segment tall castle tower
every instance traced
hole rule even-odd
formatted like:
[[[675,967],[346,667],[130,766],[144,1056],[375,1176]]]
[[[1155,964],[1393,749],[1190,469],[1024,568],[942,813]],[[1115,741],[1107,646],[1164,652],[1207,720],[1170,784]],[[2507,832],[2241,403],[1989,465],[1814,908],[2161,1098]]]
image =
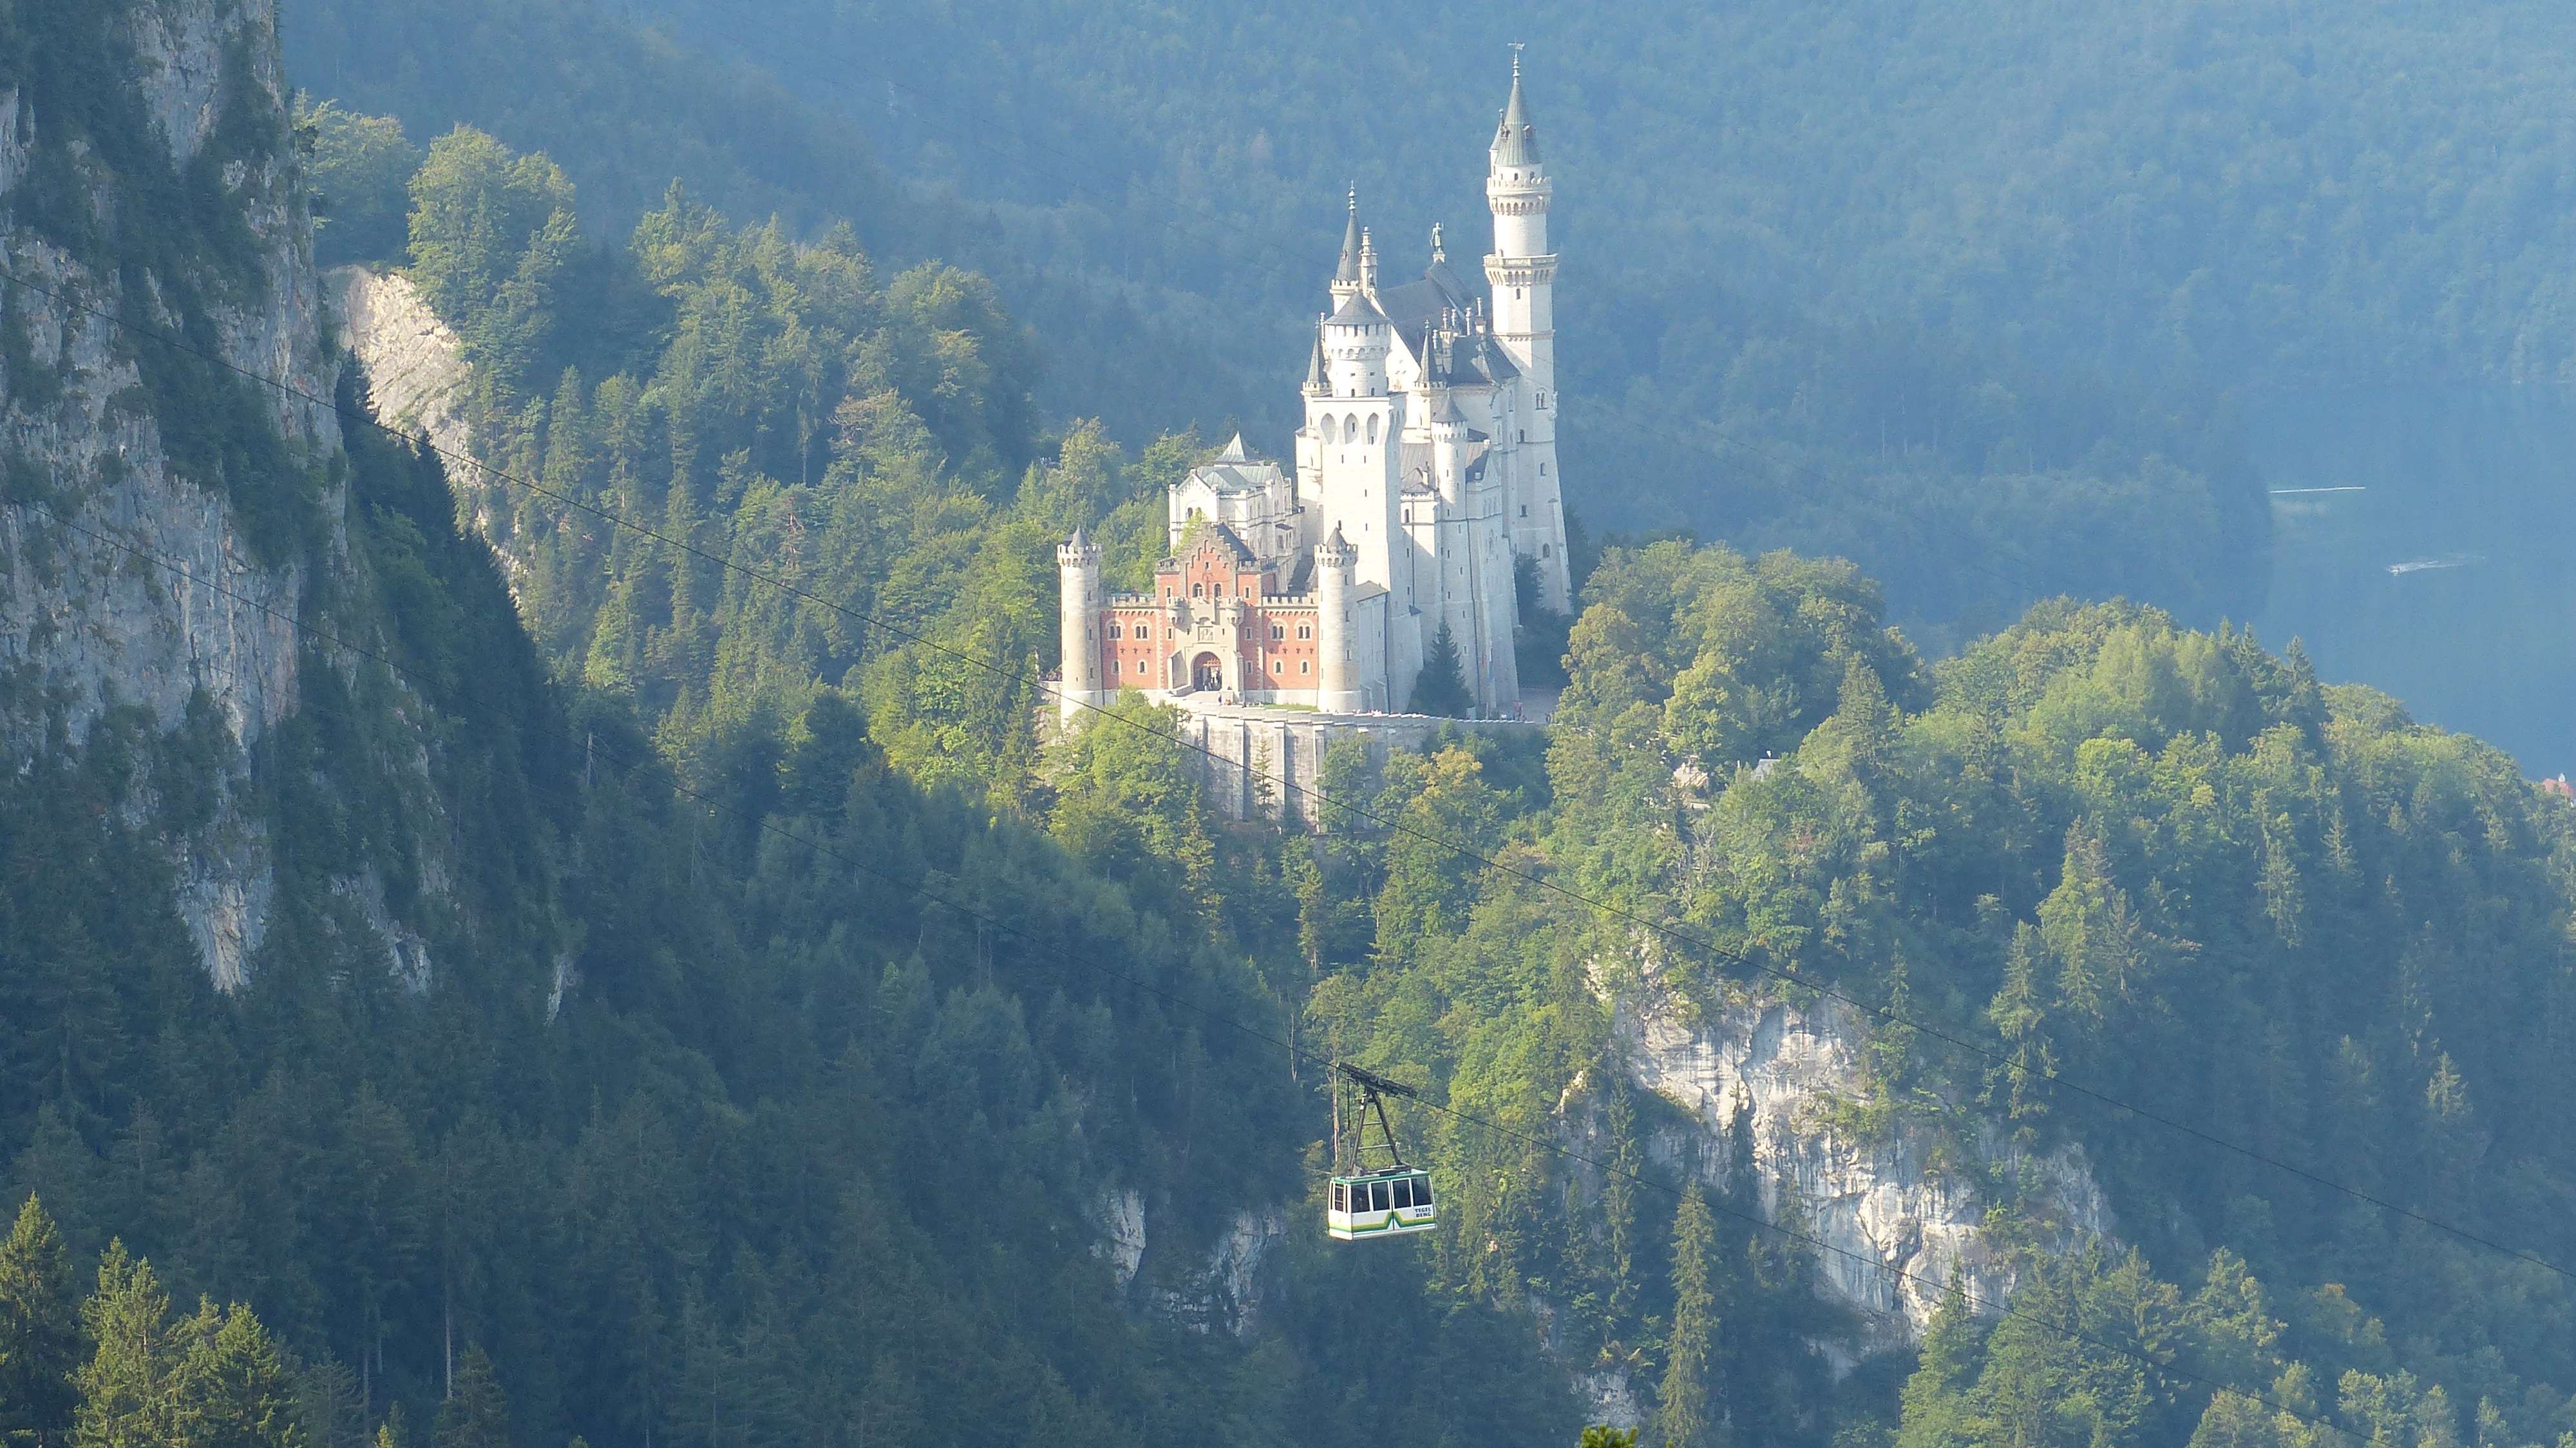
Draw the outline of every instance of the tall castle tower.
[[[1494,249],[1484,262],[1492,293],[1493,337],[1520,370],[1528,385],[1515,391],[1516,415],[1494,420],[1510,434],[1501,440],[1515,453],[1510,500],[1512,551],[1538,562],[1541,602],[1553,612],[1569,612],[1570,577],[1556,455],[1556,398],[1552,292],[1558,258],[1548,247],[1547,220],[1553,189],[1523,95],[1519,57],[1515,54],[1510,95],[1489,153],[1488,197],[1494,224]]]
[[[1057,548],[1060,573],[1060,644],[1059,719],[1070,724],[1083,709],[1103,702],[1099,632],[1102,602],[1101,579],[1102,549],[1077,528],[1068,541]]]
[[[1338,529],[1314,550],[1316,611],[1318,623],[1318,691],[1316,707],[1325,713],[1352,712],[1368,708],[1368,693],[1360,686],[1353,612],[1355,552]]]
[[[1372,240],[1358,222],[1354,195],[1339,269],[1329,289],[1338,306],[1321,326],[1322,387],[1305,392],[1306,435],[1317,474],[1317,532],[1337,530],[1354,556],[1354,587],[1379,587],[1388,595],[1385,645],[1391,697],[1376,700],[1378,707],[1397,707],[1408,697],[1422,658],[1418,629],[1404,626],[1413,603],[1412,553],[1403,532],[1401,467],[1406,397],[1389,386],[1388,359],[1393,343],[1393,326],[1376,301],[1376,261]]]

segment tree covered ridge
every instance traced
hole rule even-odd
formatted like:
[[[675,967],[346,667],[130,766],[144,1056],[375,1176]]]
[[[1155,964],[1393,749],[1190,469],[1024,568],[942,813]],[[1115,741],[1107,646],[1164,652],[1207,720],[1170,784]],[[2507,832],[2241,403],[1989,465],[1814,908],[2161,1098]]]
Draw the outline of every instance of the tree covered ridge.
[[[177,720],[128,705],[75,732],[55,699],[13,691],[0,759],[0,1149],[12,1187],[40,1195],[77,1258],[123,1241],[168,1297],[248,1304],[292,1360],[293,1428],[313,1448],[393,1447],[456,1402],[475,1441],[887,1442],[941,1435],[1047,1442],[1203,1440],[1205,1422],[1459,1421],[1461,1411],[1389,1367],[1322,1374],[1285,1304],[1258,1360],[1227,1330],[1259,1306],[1209,1279],[1208,1252],[1250,1214],[1292,1196],[1303,1101],[1270,1059],[1169,1009],[1179,999],[1246,1021],[1276,1010],[1259,962],[1234,943],[1246,907],[1205,895],[1207,880],[1276,878],[1275,843],[1217,835],[1184,812],[1182,851],[1094,844],[1075,818],[987,809],[964,789],[986,771],[968,757],[946,786],[893,768],[842,677],[774,685],[774,730],[706,731],[732,752],[656,753],[666,719],[643,688],[588,689],[519,623],[508,563],[465,532],[440,460],[371,428],[351,426],[300,545],[331,539],[300,603],[297,708],[245,751],[203,692]],[[697,286],[699,344],[675,345],[682,436],[630,454],[715,490],[726,452],[795,458],[794,412],[726,391],[816,315],[898,301],[891,359],[924,389],[919,410],[884,386],[887,453],[966,509],[1014,454],[1011,385],[977,390],[1010,338],[974,335],[982,292],[937,270],[874,293],[847,251],[782,271],[821,299],[780,327]],[[486,191],[447,215],[460,242],[445,276],[482,314],[465,332],[492,374],[609,354],[678,316],[639,268],[560,241],[553,175],[466,138],[442,172]],[[176,841],[223,805],[275,848],[266,932],[239,991],[218,992],[188,939]],[[735,280],[796,259],[674,204],[659,278]],[[1114,835],[1125,798],[1182,801],[1196,784],[1168,759],[1104,748],[1078,781]],[[1416,1321],[1424,1350],[1490,1364],[1534,1352],[1473,1305]],[[163,435],[265,422],[227,393],[176,391],[127,398]],[[1124,1279],[1102,1252],[1101,1203],[1126,1190],[1153,1204],[1154,1244]],[[1069,509],[1126,473],[1096,434],[1029,491]],[[1464,1409],[1476,1432],[1571,1419],[1547,1382],[1525,1373],[1508,1396]],[[94,237],[101,267],[154,276],[166,237],[147,210]],[[73,95],[140,111],[150,76],[114,49]],[[1324,1271],[1297,1311],[1321,1322],[1371,1283]],[[96,4],[10,17],[112,32],[129,12]],[[704,655],[665,650],[658,675],[709,696]],[[259,121],[292,197],[287,121],[273,94]],[[168,1327],[130,1290],[132,1337]],[[181,1430],[147,1417],[119,1440],[162,1442]],[[47,566],[32,527],[10,569]],[[576,305],[593,285],[631,314]],[[353,417],[369,406],[353,377],[338,402]],[[35,1416],[8,1379],[11,1425]],[[14,1320],[0,1365],[25,1364]]]
[[[458,469],[477,528],[507,557],[528,625],[559,674],[632,702],[695,771],[736,746],[770,749],[817,685],[856,690],[867,676],[877,736],[906,763],[976,787],[1032,779],[1030,674],[1054,663],[1054,543],[1081,526],[1105,543],[1114,586],[1143,589],[1165,547],[1161,493],[1205,452],[1193,433],[1158,437],[1133,460],[1092,421],[1043,436],[1031,393],[1037,347],[980,275],[929,262],[882,281],[847,227],[798,243],[776,222],[738,228],[674,188],[622,249],[588,248],[568,229],[574,198],[559,168],[463,128],[437,141],[409,178],[411,277],[458,333],[473,369],[472,431],[481,466]]]
[[[1260,248],[1330,217],[1352,179],[1383,208],[1381,249],[1445,219],[1454,241],[1481,219],[1483,124],[1501,101],[1509,42],[1524,42],[1569,257],[1625,295],[1673,297],[1715,276],[1833,324],[1917,326],[1963,340],[2006,341],[2042,365],[2180,372],[2234,386],[2441,376],[2563,380],[2576,343],[2566,308],[2567,144],[2545,101],[2576,40],[2563,12],[2518,0],[2458,7],[2396,1],[2320,15],[2293,3],[2214,7],[1802,3],[1754,11],[1548,6],[1507,16],[1447,3],[1364,55],[1319,45],[1294,7],[1116,4],[1075,15],[1023,2],[963,14],[913,0],[791,4],[746,26],[729,0],[661,0],[647,12],[682,34],[718,36],[824,110],[867,132],[890,168],[1061,217],[1066,247],[1130,237],[1163,270],[1214,293],[1218,273],[1284,261]],[[1029,141],[1027,155],[963,146],[950,101]],[[850,57],[867,77],[813,70],[813,55]],[[929,94],[888,114],[886,79]]]
[[[680,552],[526,490],[464,493],[506,555],[463,533],[438,461],[359,429],[347,454],[349,561],[310,623],[384,654],[365,668],[316,643],[303,708],[243,764],[282,851],[276,925],[244,991],[215,994],[179,928],[165,840],[233,764],[206,723],[120,714],[85,738],[23,730],[0,778],[0,1149],[81,1257],[127,1241],[175,1296],[245,1303],[294,1354],[295,1422],[314,1448],[399,1441],[439,1404],[524,1448],[647,1437],[732,1446],[958,1438],[1060,1443],[1357,1437],[1566,1442],[1578,1419],[1569,1370],[1619,1376],[1676,1442],[2216,1443],[2300,1435],[2278,1403],[2396,1442],[2544,1443],[2568,1427],[2566,1297],[2556,1280],[2052,1094],[2036,1068],[2065,1071],[2563,1261],[2562,1151],[2542,1113],[2562,1094],[2568,819],[2480,744],[2414,726],[2384,697],[2320,685],[2300,660],[2136,606],[2051,604],[1941,666],[1926,666],[1858,567],[1668,543],[1605,554],[1570,638],[1566,724],[1542,745],[1450,734],[1417,751],[1334,750],[1322,788],[1406,829],[1335,828],[1316,840],[1218,825],[1194,765],[1145,704],[1043,747],[1023,688],[1047,646],[1045,544],[1072,520],[1101,523],[1128,570],[1160,550],[1159,473],[1194,454],[1185,436],[1129,462],[1094,428],[1007,451],[1006,338],[966,280],[935,270],[901,306],[852,247],[715,221],[677,198],[622,252],[549,248],[554,178],[468,136],[437,183],[502,194],[448,209],[486,375],[493,455],[698,549]],[[1768,1229],[1749,1121],[1711,1133],[1629,1081],[1607,1003],[1641,966],[1635,931],[1530,885],[1534,872],[1989,1045],[2000,1070],[1894,1029],[1869,1042],[1874,1088],[1833,1129],[1941,1133],[2017,1264],[2029,1318],[1947,1312],[1920,1355],[1885,1354],[1844,1377],[1820,1346],[1855,1338],[1805,1247]],[[1444,1230],[1400,1256],[1327,1249],[1315,1227],[1315,1083],[1218,1019],[1262,1024],[1414,1084],[1465,1117],[1399,1117],[1441,1182]],[[2032,1145],[2080,1144],[2110,1190],[2125,1241],[2059,1257],[2023,1232],[2021,1184],[1967,1149],[1988,1118]],[[818,517],[881,549],[812,593],[905,607],[955,653],[837,635],[848,616],[706,563],[827,569]],[[1250,1325],[1207,1275],[1214,1247],[1286,1209]],[[1776,988],[1685,952],[1656,963],[1705,1020]],[[438,967],[397,976],[353,876],[371,873]],[[1122,1282],[1098,1214],[1125,1190],[1144,1200],[1152,1241]],[[2217,1393],[2032,1323],[2049,1316],[2227,1386]],[[1536,1142],[1577,1142],[1617,1171],[1590,1173]],[[526,232],[479,227],[527,191]],[[635,623],[593,676],[615,607]],[[577,280],[621,309],[564,306]]]
[[[1346,751],[1323,784],[1397,827],[1327,835],[1298,917],[1323,976],[1307,1000],[1307,1030],[1375,1069],[1425,1081],[1456,1111],[1578,1145],[1598,1171],[1437,1116],[1414,1118],[1458,1180],[1455,1278],[1473,1292],[1536,1293],[1564,1361],[1659,1386],[1658,1430],[1685,1444],[1764,1438],[1962,1444],[2325,1441],[2326,1424],[2370,1441],[2548,1443],[2575,1429],[2563,1277],[2054,1086],[2054,1075],[2479,1236],[2564,1262],[2567,1159],[2547,1106],[2567,1091],[2571,816],[2478,741],[2414,725],[2384,695],[2318,683],[2297,649],[2273,656],[2240,631],[2194,632],[2137,605],[2052,603],[1952,661],[1926,667],[1849,565],[1666,544],[1609,552],[1587,585],[1561,713],[1543,764],[1467,738],[1377,766]],[[1912,1364],[1884,1359],[1837,1383],[1809,1344],[1853,1331],[1824,1300],[1794,1184],[1765,1206],[1748,1116],[1712,1134],[1631,1090],[1612,1000],[1671,991],[1681,1023],[1718,1023],[1822,987],[1896,1013],[1859,1044],[1867,1088],[1805,1128],[1865,1142],[1900,1133],[1945,1177],[1993,1207],[1982,1229],[2017,1283],[2009,1316],[1954,1300]],[[2108,1194],[2119,1238],[2064,1251],[2031,1152],[2075,1148]],[[1600,914],[1531,884],[1532,873],[1618,910]],[[1452,841],[1503,867],[1465,873]],[[1714,1180],[1716,1219],[1690,1194]]]
[[[1038,747],[1027,688],[1050,643],[1047,543],[1081,521],[1132,571],[1161,548],[1151,487],[1094,429],[1075,428],[1009,486],[934,440],[918,390],[838,376],[828,435],[792,359],[939,355],[923,333],[827,319],[827,345],[786,345],[863,260],[837,242],[805,249],[683,204],[648,217],[623,265],[656,280],[673,319],[638,354],[673,419],[717,415],[737,431],[710,488],[716,512],[675,515],[748,569],[846,570],[825,604],[684,559],[632,596],[727,601],[698,615],[695,651],[662,644],[659,695],[601,669],[598,641],[622,627],[616,582],[558,596],[558,668],[662,710],[659,737],[692,777],[772,800],[803,714],[852,698],[894,770],[1049,819],[1076,854],[1167,908],[1226,920],[1307,1032],[1448,1100],[1543,1134],[1564,1122],[1570,1084],[1617,1076],[1615,1043],[1585,963],[1631,958],[1632,942],[1439,842],[1557,872],[1587,892],[1871,1000],[1901,1002],[1993,1058],[1949,1056],[1891,1029],[1871,1052],[1878,1082],[1854,1129],[1884,1130],[1900,1117],[1960,1143],[1948,1158],[2010,1211],[2020,1189],[1974,1164],[1975,1117],[1991,1111],[2034,1145],[2081,1141],[2143,1256],[2080,1255],[2066,1302],[2105,1301],[2136,1318],[2225,1247],[2281,1292],[2285,1346],[2219,1380],[2257,1392],[2294,1368],[2397,1384],[2407,1373],[2479,1402],[2522,1438],[2544,1441],[2570,1372],[2550,1348],[2452,1283],[2390,1273],[2377,1234],[2393,1230],[2365,1207],[2304,1198],[2243,1161],[2177,1159],[2153,1130],[2052,1091],[2050,1072],[2213,1126],[2374,1193],[2425,1204],[2469,1202],[2458,1178],[2559,1172],[2547,1159],[2498,1174],[2472,1101],[2539,1085],[2556,1072],[2545,1044],[2466,1065],[2443,1041],[2558,1017],[2564,824],[2477,744],[2413,727],[2391,702],[2318,684],[2296,651],[2127,605],[2050,605],[1937,668],[1889,626],[1878,586],[1849,564],[1667,544],[1612,550],[1568,639],[1564,723],[1543,759],[1491,741],[1442,740],[1422,755],[1328,760],[1324,788],[1406,828],[1218,866],[1219,838],[1187,763],[1113,726],[1083,732],[1059,758]],[[1810,1433],[1819,1402],[1854,1432],[1937,1417],[1928,1388],[1900,1398],[1883,1368],[1837,1395],[1829,1372],[1781,1329],[1847,1330],[1812,1294],[1814,1263],[1742,1222],[1760,1208],[1716,1146],[1691,1169],[1726,1177],[1727,1227],[1694,1226],[1676,1258],[1649,1203],[1559,1162],[1435,1123],[1456,1235],[1443,1234],[1428,1283],[1470,1301],[1565,1304],[1557,1332],[1603,1366],[1671,1384],[1682,1440],[1761,1425]],[[2007,1431],[1979,1394],[2038,1391],[2067,1373],[2138,1371],[2115,1353],[2004,1350],[1944,1381],[1971,1436]],[[581,393],[496,408],[517,422],[513,476],[619,471],[585,450]],[[2155,1413],[2106,1399],[2081,1426],[2144,1441],[2186,1431],[2206,1396],[2162,1385]],[[1682,960],[1675,983],[1696,1009],[1720,1013],[1758,983],[1738,971]],[[2470,1193],[2479,1229],[2516,1239],[2551,1229],[2513,1193]],[[1582,1097],[1614,1152],[1632,1151],[1662,1107]],[[851,639],[849,613],[903,606],[939,648]],[[596,526],[524,491],[508,499],[513,540]],[[2390,1346],[2374,1321],[2446,1312],[2445,1330]],[[589,569],[529,569],[522,604],[545,637],[549,580]],[[2470,1282],[2490,1265],[2455,1242],[2422,1248]],[[835,533],[810,546],[811,508],[832,507]]]
[[[1126,444],[1222,419],[1267,451],[1283,450],[1353,167],[1392,278],[1428,260],[1419,240],[1441,219],[1457,256],[1478,245],[1486,109],[1500,98],[1502,41],[1493,16],[1459,14],[1437,34],[1491,36],[1496,70],[1446,64],[1391,77],[1369,99],[1326,104],[1399,53],[1333,65],[1265,12],[1013,16],[1009,47],[913,6],[769,8],[727,20],[716,5],[668,4],[638,14],[647,31],[573,3],[496,6],[489,0],[307,0],[308,23],[289,33],[301,77],[351,106],[397,113],[421,135],[468,123],[554,156],[581,184],[591,234],[622,237],[672,173],[737,222],[785,214],[788,234],[809,241],[847,217],[879,258],[941,258],[991,277],[1050,357],[1035,392],[1051,413],[1098,418]],[[1560,54],[1535,82],[1542,131],[1588,151],[1559,166],[1567,463],[1578,471],[1576,510],[1595,531],[1674,533],[1852,557],[1886,584],[1898,616],[1948,649],[2009,622],[2030,600],[2060,592],[2127,592],[2203,625],[2259,611],[2269,575],[2270,514],[2227,400],[2235,375],[2206,365],[2140,370],[2148,345],[2073,358],[2025,343],[2038,327],[1946,325],[1926,312],[1960,286],[1862,312],[1821,306],[1799,285],[1744,266],[1684,264],[1711,244],[1779,239],[1727,209],[1752,182],[1736,175],[1702,187],[1637,176],[1629,139],[1602,130],[1590,28],[1541,47]],[[888,157],[893,175],[856,187],[838,166],[809,166],[787,187],[743,143],[787,130],[777,151]],[[1736,129],[1651,131],[1659,146],[1693,135],[1688,170],[1731,156]],[[591,114],[564,116],[554,87],[518,79],[549,67],[581,76]],[[777,93],[782,110],[749,119],[736,100],[747,73]],[[616,52],[633,91],[603,87],[595,55]],[[1634,203],[1663,219],[1651,237],[1613,218]],[[1102,83],[1114,74],[1177,89],[1148,93]],[[1030,68],[1045,53],[1074,69]],[[1202,72],[1238,77],[1211,92]]]
[[[2490,747],[2411,724],[2394,702],[2361,688],[2320,687],[2297,649],[2274,657],[2241,632],[2195,633],[2134,605],[2053,605],[1930,671],[1875,624],[1871,591],[1847,570],[1775,556],[1753,560],[1662,545],[1604,563],[1574,637],[1567,722],[1553,749],[1561,864],[1593,889],[1696,931],[1761,966],[1843,991],[1981,1046],[1970,1056],[1900,1027],[1881,1028],[1855,1130],[1907,1116],[1956,1134],[1971,1103],[2030,1142],[2079,1141],[2143,1259],[2085,1258],[2035,1271],[2017,1297],[2076,1321],[2127,1324],[2154,1271],[2190,1279],[2213,1247],[2240,1253],[2269,1284],[2278,1340],[2219,1380],[2256,1393],[2293,1367],[2344,1388],[2287,1396],[2350,1421],[2375,1381],[2410,1414],[2422,1384],[2441,1384],[2488,1441],[2546,1441],[2569,1429],[2561,1279],[2048,1085],[2049,1072],[2486,1237],[2566,1261],[2562,1200],[2569,1167],[2545,1105],[2567,1091],[2570,818]],[[2142,1377],[2132,1393],[2178,1393],[2169,1408],[2113,1407],[2070,1364],[2134,1375],[2128,1366],[2013,1321],[1995,1329],[1995,1361],[1907,1391],[1904,1432],[1949,1407],[1945,1442],[2093,1433],[2169,1442],[2201,1411],[2193,1391]],[[1676,981],[1706,1011],[1783,987],[1720,961],[1692,962]],[[2236,1431],[2276,1431],[2270,1413],[2231,1399]],[[1982,1186],[2008,1204],[2027,1187],[1992,1179]],[[2034,1424],[1996,1394],[2057,1416]],[[1951,1158],[1973,1163],[1972,1131]]]

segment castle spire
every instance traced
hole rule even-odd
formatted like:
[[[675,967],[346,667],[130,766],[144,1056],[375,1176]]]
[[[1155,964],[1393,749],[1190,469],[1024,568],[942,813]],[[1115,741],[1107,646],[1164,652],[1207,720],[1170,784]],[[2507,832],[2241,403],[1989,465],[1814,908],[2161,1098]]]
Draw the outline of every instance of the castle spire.
[[[1310,361],[1310,368],[1304,389],[1307,396],[1322,396],[1328,392],[1329,386],[1321,323],[1319,319]]]
[[[1512,166],[1534,166],[1540,164],[1541,157],[1534,126],[1529,119],[1521,81],[1520,47],[1515,44],[1511,89],[1493,147],[1493,164]]]
[[[1361,279],[1361,256],[1363,245],[1363,232],[1357,216],[1356,187],[1352,186],[1349,194],[1346,232],[1334,281],[1337,290],[1345,285],[1356,287]]]

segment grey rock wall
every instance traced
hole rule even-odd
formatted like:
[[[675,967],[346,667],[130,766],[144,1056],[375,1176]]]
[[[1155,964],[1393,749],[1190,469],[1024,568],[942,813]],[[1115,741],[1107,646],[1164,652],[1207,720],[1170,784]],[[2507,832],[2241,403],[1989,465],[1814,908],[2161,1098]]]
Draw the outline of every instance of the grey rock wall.
[[[1798,1006],[1760,998],[1699,1020],[1648,973],[1644,981],[1615,994],[1614,1031],[1636,1083],[1684,1110],[1693,1126],[1692,1140],[1655,1143],[1653,1148],[1721,1185],[1730,1167],[1729,1138],[1739,1110],[1749,1114],[1756,1189],[1766,1215],[1776,1222],[1790,1205],[1823,1249],[1816,1253],[1827,1294],[1856,1310],[1867,1327],[1862,1342],[1845,1346],[1864,1352],[1909,1343],[1926,1327],[1955,1271],[1972,1300],[1999,1305],[2014,1286],[2008,1267],[1989,1249],[1982,1226],[1990,1201],[1981,1180],[1995,1174],[2020,1184],[2014,1210],[2064,1246],[2112,1234],[2111,1213],[2080,1152],[2070,1148],[2030,1157],[1988,1124],[1964,1118],[1973,1167],[1940,1170],[1933,1129],[1903,1115],[1881,1134],[1859,1135],[1833,1107],[1863,1097],[1867,1018],[1831,999]]]
[[[167,843],[179,882],[176,907],[213,982],[231,991],[253,970],[275,895],[269,824],[245,803],[248,772],[264,735],[296,707],[307,650],[297,630],[316,571],[335,574],[349,563],[338,484],[323,482],[321,546],[287,561],[263,557],[228,502],[226,489],[307,488],[337,476],[340,424],[332,405],[338,358],[328,341],[322,285],[311,263],[310,225],[289,154],[233,158],[218,173],[224,198],[246,225],[251,251],[202,261],[225,276],[174,278],[140,267],[85,262],[21,215],[23,186],[47,121],[11,90],[0,92],[0,264],[19,282],[4,288],[9,321],[30,344],[18,359],[0,359],[0,434],[19,485],[0,497],[0,738],[23,748],[58,730],[77,748],[108,709],[141,708],[160,730],[177,727],[202,691],[236,746],[211,824]],[[281,123],[286,105],[273,0],[158,0],[126,5],[115,18],[133,47],[144,109],[174,169],[199,161],[228,105],[247,104]],[[179,320],[165,298],[180,281],[208,299],[198,348],[247,380],[238,397],[286,446],[281,478],[192,476],[175,463],[136,357],[169,344]],[[120,228],[153,226],[102,168],[87,198],[117,250]],[[425,971],[425,957],[404,958],[398,928],[386,943],[396,965]]]

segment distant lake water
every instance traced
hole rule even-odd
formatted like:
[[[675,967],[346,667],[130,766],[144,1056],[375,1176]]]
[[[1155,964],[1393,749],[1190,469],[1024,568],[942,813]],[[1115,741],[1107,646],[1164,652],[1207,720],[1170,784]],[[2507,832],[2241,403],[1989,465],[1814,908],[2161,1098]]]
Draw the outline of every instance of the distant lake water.
[[[2417,720],[2481,736],[2514,754],[2530,777],[2576,770],[2576,401],[2555,388],[2301,391],[2254,399],[2245,405],[2253,451],[2273,496],[2277,548],[2271,592],[2258,634],[2273,649],[2302,638],[2324,680],[2369,684],[2400,699]]]

